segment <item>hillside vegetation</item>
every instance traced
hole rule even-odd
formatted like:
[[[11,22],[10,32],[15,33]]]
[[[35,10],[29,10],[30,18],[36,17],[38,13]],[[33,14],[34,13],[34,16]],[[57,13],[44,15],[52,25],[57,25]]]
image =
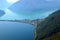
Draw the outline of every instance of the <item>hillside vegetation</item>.
[[[41,22],[37,25],[36,32],[36,39],[34,40],[60,40],[60,10],[58,10],[56,11],[48,16],[49,17],[45,18],[45,20]]]

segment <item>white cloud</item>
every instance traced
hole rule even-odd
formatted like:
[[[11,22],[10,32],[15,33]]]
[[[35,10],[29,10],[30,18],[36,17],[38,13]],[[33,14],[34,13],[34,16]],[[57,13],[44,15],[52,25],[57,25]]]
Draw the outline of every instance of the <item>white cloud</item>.
[[[21,0],[6,0],[7,3],[12,3],[10,4],[15,3]]]

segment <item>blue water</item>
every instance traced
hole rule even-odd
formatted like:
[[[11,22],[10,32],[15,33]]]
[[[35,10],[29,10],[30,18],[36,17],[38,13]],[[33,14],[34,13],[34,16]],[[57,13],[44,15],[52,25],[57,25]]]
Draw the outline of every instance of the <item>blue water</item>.
[[[26,23],[13,22],[1,21],[0,22],[0,40],[33,40],[34,38],[34,28],[35,30],[34,26]]]

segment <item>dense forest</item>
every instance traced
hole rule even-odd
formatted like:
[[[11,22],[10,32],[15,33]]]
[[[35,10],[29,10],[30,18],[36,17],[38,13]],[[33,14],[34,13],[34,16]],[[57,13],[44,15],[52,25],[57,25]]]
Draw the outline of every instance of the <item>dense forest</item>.
[[[54,12],[47,17],[41,22],[37,25],[36,32],[36,39],[34,40],[60,40],[60,10],[58,10]]]

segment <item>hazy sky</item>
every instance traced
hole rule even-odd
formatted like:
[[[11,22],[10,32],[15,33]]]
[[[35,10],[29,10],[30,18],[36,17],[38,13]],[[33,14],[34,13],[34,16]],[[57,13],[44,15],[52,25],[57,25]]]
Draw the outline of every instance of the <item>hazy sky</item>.
[[[16,8],[22,11],[24,10],[24,11],[28,10],[26,11],[30,10],[28,11],[33,10],[35,10],[44,9],[42,10],[46,9],[44,10],[49,9],[56,9],[60,8],[60,0],[19,0],[21,1],[16,3],[12,6],[10,7],[15,7],[15,6],[19,8]],[[18,5],[19,5],[19,6],[18,7]]]
[[[7,3],[10,1],[4,0],[0,0],[0,9],[3,10],[8,9],[8,7],[12,5],[13,4],[15,3],[9,2],[11,3]]]
[[[59,8],[60,8],[60,0],[19,0],[21,1],[16,3],[12,6],[16,5],[20,5],[18,6],[20,10],[35,10],[44,9],[42,10],[47,9],[51,9],[49,8],[53,9],[56,8],[54,9]],[[13,2],[9,3],[5,0],[0,0],[0,9],[3,9],[8,8],[6,7],[13,5],[11,3]]]
[[[6,14],[3,17],[0,17],[0,19],[6,19],[6,20],[11,19],[12,20],[12,19],[36,19],[36,18],[43,18],[49,15],[50,14],[55,11],[56,9],[60,9],[60,0],[21,0],[19,2],[13,3],[15,1],[13,0],[13,2],[11,2],[11,0],[10,0],[10,2],[8,2],[6,0],[0,0],[0,9],[5,11]],[[11,3],[10,2],[11,2]]]

